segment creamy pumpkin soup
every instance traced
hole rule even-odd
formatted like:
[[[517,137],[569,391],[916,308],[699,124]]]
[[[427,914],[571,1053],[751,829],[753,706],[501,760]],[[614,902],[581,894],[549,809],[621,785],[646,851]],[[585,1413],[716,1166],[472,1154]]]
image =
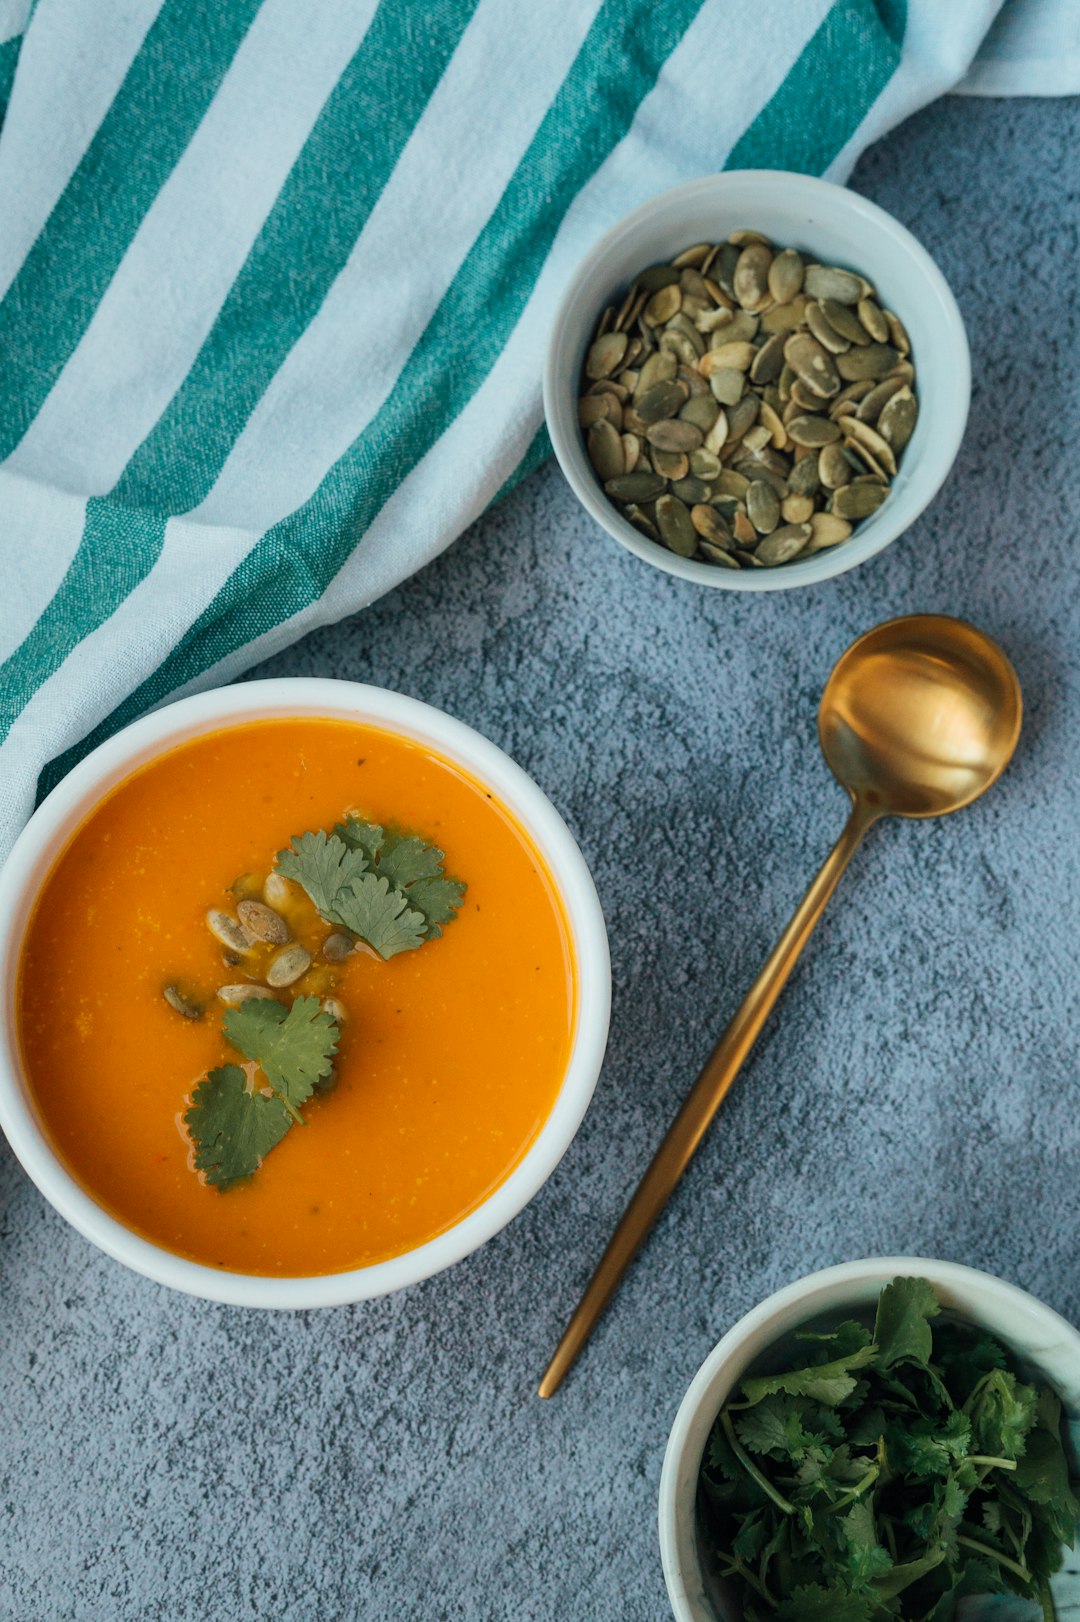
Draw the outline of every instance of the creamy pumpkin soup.
[[[181,1255],[219,1268],[280,1277],[336,1272],[386,1259],[422,1244],[473,1211],[519,1162],[550,1112],[567,1067],[575,1016],[575,974],[568,927],[550,875],[525,832],[482,784],[431,751],[380,729],[331,720],[294,719],[244,723],[184,744],[119,784],[76,832],[44,885],[26,934],[19,979],[20,1038],[27,1075],[43,1122],[57,1150],[86,1190],[130,1228]]]

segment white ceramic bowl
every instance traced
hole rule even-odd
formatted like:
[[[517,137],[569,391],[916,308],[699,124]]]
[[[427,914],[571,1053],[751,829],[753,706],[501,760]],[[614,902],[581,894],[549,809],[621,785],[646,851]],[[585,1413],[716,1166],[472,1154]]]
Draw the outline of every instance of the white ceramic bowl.
[[[614,539],[652,566],[699,584],[740,591],[768,591],[813,584],[839,574],[875,555],[912,524],[938,491],[954,461],[964,432],[970,401],[970,355],[960,312],[944,277],[916,239],[889,214],[856,193],[815,178],[789,172],[749,170],[712,174],[660,194],[615,225],[586,256],[571,280],[554,323],[544,370],[544,406],[552,445],[568,481],[585,508]],[[920,415],[887,500],[845,543],[791,564],[769,569],[728,570],[677,556],[638,532],[608,500],[587,458],[576,412],[584,355],[599,315],[646,265],[669,259],[695,241],[720,241],[737,228],[756,228],[783,246],[794,246],[825,262],[857,270],[873,281],[885,305],[899,315],[911,338]]]
[[[679,1409],[667,1445],[660,1486],[659,1537],[669,1599],[677,1622],[742,1622],[741,1610],[711,1570],[706,1542],[698,1535],[697,1486],[702,1455],[714,1420],[731,1391],[753,1363],[809,1320],[835,1314],[838,1320],[873,1308],[882,1286],[900,1275],[928,1278],[944,1308],[992,1333],[1013,1351],[1027,1368],[1050,1383],[1060,1395],[1075,1436],[1080,1413],[1080,1333],[1057,1313],[1017,1287],[978,1270],[956,1264],[916,1257],[858,1260],[809,1275],[772,1295],[740,1320],[719,1343],[699,1370]],[[1076,1575],[1066,1572],[1054,1582],[1055,1595],[1074,1605],[1080,1601]],[[997,1622],[1010,1622],[999,1609],[994,1612]]]
[[[335,1305],[384,1294],[421,1280],[471,1253],[505,1226],[539,1190],[569,1146],[592,1096],[605,1049],[610,1005],[610,965],[604,920],[590,873],[566,825],[537,785],[503,752],[467,726],[416,700],[366,685],[306,678],[270,680],[220,689],[187,698],[140,719],[95,750],[66,776],[31,817],[0,875],[0,1124],[27,1173],[62,1216],[106,1253],[156,1281],[198,1296],[243,1306],[297,1308]],[[16,973],[22,941],[34,900],[68,836],[107,792],[140,765],[191,738],[245,720],[307,716],[370,722],[428,746],[487,784],[529,834],[547,862],[568,916],[578,972],[577,1019],[567,1071],[550,1116],[517,1168],[478,1208],[442,1235],[398,1257],[360,1269],[318,1277],[270,1278],[220,1271],[180,1257],[135,1234],[104,1210],[64,1167],[41,1128],[22,1069],[16,1033]]]

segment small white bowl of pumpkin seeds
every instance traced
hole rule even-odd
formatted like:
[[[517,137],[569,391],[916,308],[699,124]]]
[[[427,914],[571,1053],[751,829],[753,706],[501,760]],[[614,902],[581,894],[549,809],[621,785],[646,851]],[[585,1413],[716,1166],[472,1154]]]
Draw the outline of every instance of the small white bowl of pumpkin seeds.
[[[936,494],[954,462],[965,428],[970,400],[970,352],[956,300],[930,256],[901,224],[859,194],[812,177],[777,171],[735,171],[704,177],[656,196],[609,231],[578,267],[556,317],[543,378],[546,419],[556,456],[579,500],[609,535],[646,562],[684,579],[733,590],[768,590],[815,584],[873,557],[911,525]]]

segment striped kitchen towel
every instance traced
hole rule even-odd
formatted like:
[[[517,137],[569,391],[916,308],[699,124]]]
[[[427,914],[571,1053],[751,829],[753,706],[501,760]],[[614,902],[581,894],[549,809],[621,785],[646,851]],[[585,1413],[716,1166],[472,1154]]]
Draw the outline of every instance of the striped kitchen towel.
[[[172,694],[225,680],[313,627],[355,611],[433,558],[541,451],[539,382],[546,332],[563,283],[583,252],[620,215],[660,189],[716,167],[786,167],[843,178],[867,143],[964,76],[1001,0],[406,0],[0,0],[0,856],[42,791],[93,742]]]

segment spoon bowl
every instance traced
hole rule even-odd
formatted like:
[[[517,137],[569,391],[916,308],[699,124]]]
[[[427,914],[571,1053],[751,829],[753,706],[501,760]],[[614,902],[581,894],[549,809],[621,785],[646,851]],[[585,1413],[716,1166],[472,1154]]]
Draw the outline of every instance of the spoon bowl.
[[[943,616],[910,616],[876,627],[853,644],[836,664],[824,691],[819,712],[819,742],[834,776],[868,814],[921,818],[949,813],[967,805],[996,781],[1014,752],[1021,724],[1022,703],[1018,678],[1008,658],[992,639],[963,621]]]

